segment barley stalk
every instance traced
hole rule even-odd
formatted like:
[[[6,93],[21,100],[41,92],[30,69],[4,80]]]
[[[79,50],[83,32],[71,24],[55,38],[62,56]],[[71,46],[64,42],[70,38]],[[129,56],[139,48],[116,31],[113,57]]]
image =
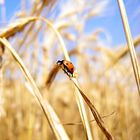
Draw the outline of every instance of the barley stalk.
[[[82,97],[76,87],[75,89],[75,95],[79,110],[80,114],[84,127],[86,134],[86,136],[88,140],[92,140],[92,135],[90,126],[87,115],[86,110]],[[42,17],[39,17],[37,18],[43,21],[49,25],[53,30],[58,38],[59,42],[60,42],[61,48],[64,54],[66,60],[70,61],[70,59],[66,48],[63,40],[58,30],[56,29],[55,28],[52,23],[48,20]],[[75,81],[77,81],[76,78]]]
[[[39,104],[43,111],[45,116],[48,121],[51,128],[55,135],[58,140],[62,140],[64,139],[69,140],[69,139],[62,126],[59,127],[58,126],[55,120],[53,120],[54,113],[56,117],[56,115],[53,110],[53,114],[51,114],[52,112],[52,107],[50,110],[50,106],[47,102],[46,100],[44,103],[44,101],[39,90],[28,70],[21,59],[12,47],[8,41],[4,38],[0,38],[0,42],[7,48],[12,55],[16,62],[17,62],[25,77],[30,84],[30,86]],[[61,129],[59,128],[61,127]]]
[[[131,33],[129,25],[127,16],[125,8],[123,1],[124,0],[118,0],[118,4],[120,9],[120,12],[123,24],[124,29],[127,42],[129,50],[130,55],[133,68],[136,81],[139,94],[140,97],[140,70],[136,54],[134,47],[134,46]]]

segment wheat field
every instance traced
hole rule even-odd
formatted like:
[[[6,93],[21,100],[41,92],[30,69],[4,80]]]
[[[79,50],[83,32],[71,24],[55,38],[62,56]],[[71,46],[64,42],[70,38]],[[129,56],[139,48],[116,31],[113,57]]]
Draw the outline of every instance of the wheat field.
[[[99,1],[73,0],[62,1],[54,0],[39,0],[29,1],[21,0],[19,9],[15,12],[13,17],[5,24],[1,26],[0,31],[0,140],[102,140],[106,139],[111,140],[140,140],[140,72],[139,67],[140,53],[139,49],[140,39],[140,35],[134,36],[133,37],[129,25],[129,19],[127,16],[127,10],[124,6],[128,4],[126,1],[118,0],[118,11],[122,24],[120,24],[126,40],[124,44],[120,44],[116,46],[107,46],[106,41],[101,38],[101,34],[105,36],[106,40],[110,40],[109,32],[104,27],[96,28],[88,33],[85,31],[88,25],[87,22],[91,19],[98,21],[98,17],[107,16],[105,10],[110,2],[110,0]],[[65,59],[72,62],[75,68],[76,77],[69,77],[62,69],[57,66],[56,61]],[[1,6],[6,7],[4,1],[0,1]]]

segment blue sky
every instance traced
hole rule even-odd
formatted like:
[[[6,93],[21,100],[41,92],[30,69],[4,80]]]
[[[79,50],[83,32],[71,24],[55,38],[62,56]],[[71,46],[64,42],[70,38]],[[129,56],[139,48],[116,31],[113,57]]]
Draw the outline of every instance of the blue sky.
[[[124,31],[123,30],[122,23],[118,7],[117,0],[110,0],[110,2],[106,8],[105,12],[102,16],[90,19],[87,23],[86,25],[85,32],[90,33],[90,31],[91,31],[97,28],[104,28],[109,34],[111,38],[111,40],[110,45],[115,46],[126,42],[125,39]],[[133,37],[136,37],[139,33],[140,35],[140,0],[124,0],[128,16],[131,30]],[[9,21],[12,17],[15,12],[20,9],[20,0],[5,0],[6,12],[6,20]],[[1,17],[1,5],[0,8],[0,21],[2,20]],[[100,37],[104,39],[106,37],[103,35]]]
[[[99,27],[101,27],[105,28],[110,35],[112,39],[112,40],[111,44],[114,45],[122,44],[122,43],[126,42],[124,32],[122,23],[118,6],[117,0],[111,0],[107,8],[107,11],[105,12],[106,16],[97,17],[96,19],[94,18],[90,20],[87,26],[87,31],[89,31],[93,29],[91,28],[95,29]],[[138,35],[140,34],[140,0],[124,0],[128,17],[129,22],[132,34],[134,38]]]

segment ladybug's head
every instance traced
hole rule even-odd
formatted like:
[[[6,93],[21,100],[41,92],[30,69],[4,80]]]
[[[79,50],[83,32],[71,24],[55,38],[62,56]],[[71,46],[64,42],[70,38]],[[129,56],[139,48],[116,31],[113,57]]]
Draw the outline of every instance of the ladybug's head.
[[[58,65],[62,65],[63,63],[63,59],[62,61],[58,60],[57,63]]]

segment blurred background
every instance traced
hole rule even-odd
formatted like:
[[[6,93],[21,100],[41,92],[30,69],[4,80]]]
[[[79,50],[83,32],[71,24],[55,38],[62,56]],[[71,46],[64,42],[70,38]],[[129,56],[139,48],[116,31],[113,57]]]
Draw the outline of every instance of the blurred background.
[[[138,93],[136,84],[129,53],[126,44],[125,36],[118,5],[116,0],[59,0],[12,0],[0,0],[0,34],[9,24],[13,24],[21,18],[25,18],[31,16],[41,16],[46,18],[51,21],[56,29],[58,29],[65,43],[68,52],[72,61],[75,66],[78,73],[78,80],[81,88],[94,104],[101,115],[106,115],[115,112],[114,114],[108,117],[104,118],[104,120],[109,130],[116,140],[140,140],[140,108],[140,98]],[[8,39],[25,64],[36,82],[45,100],[48,100],[61,120],[62,124],[71,123],[75,123],[75,125],[63,125],[70,139],[75,140],[80,140],[85,139],[83,126],[76,124],[76,122],[81,121],[74,94],[75,90],[70,81],[62,71],[58,72],[55,79],[51,85],[49,92],[47,92],[46,81],[56,61],[64,58],[64,55],[59,44],[58,39],[52,30],[44,23],[39,21],[28,24],[22,31],[20,31]],[[53,134],[44,115],[27,87],[27,83],[24,76],[12,57],[6,49],[2,57],[2,65],[0,69],[0,140],[51,140],[55,139]],[[125,5],[138,59],[140,62],[140,51],[139,47],[140,41],[140,0],[124,0]],[[95,122],[91,122],[91,126],[94,140],[99,140],[105,139]],[[88,115],[91,121],[93,118],[91,114]]]

